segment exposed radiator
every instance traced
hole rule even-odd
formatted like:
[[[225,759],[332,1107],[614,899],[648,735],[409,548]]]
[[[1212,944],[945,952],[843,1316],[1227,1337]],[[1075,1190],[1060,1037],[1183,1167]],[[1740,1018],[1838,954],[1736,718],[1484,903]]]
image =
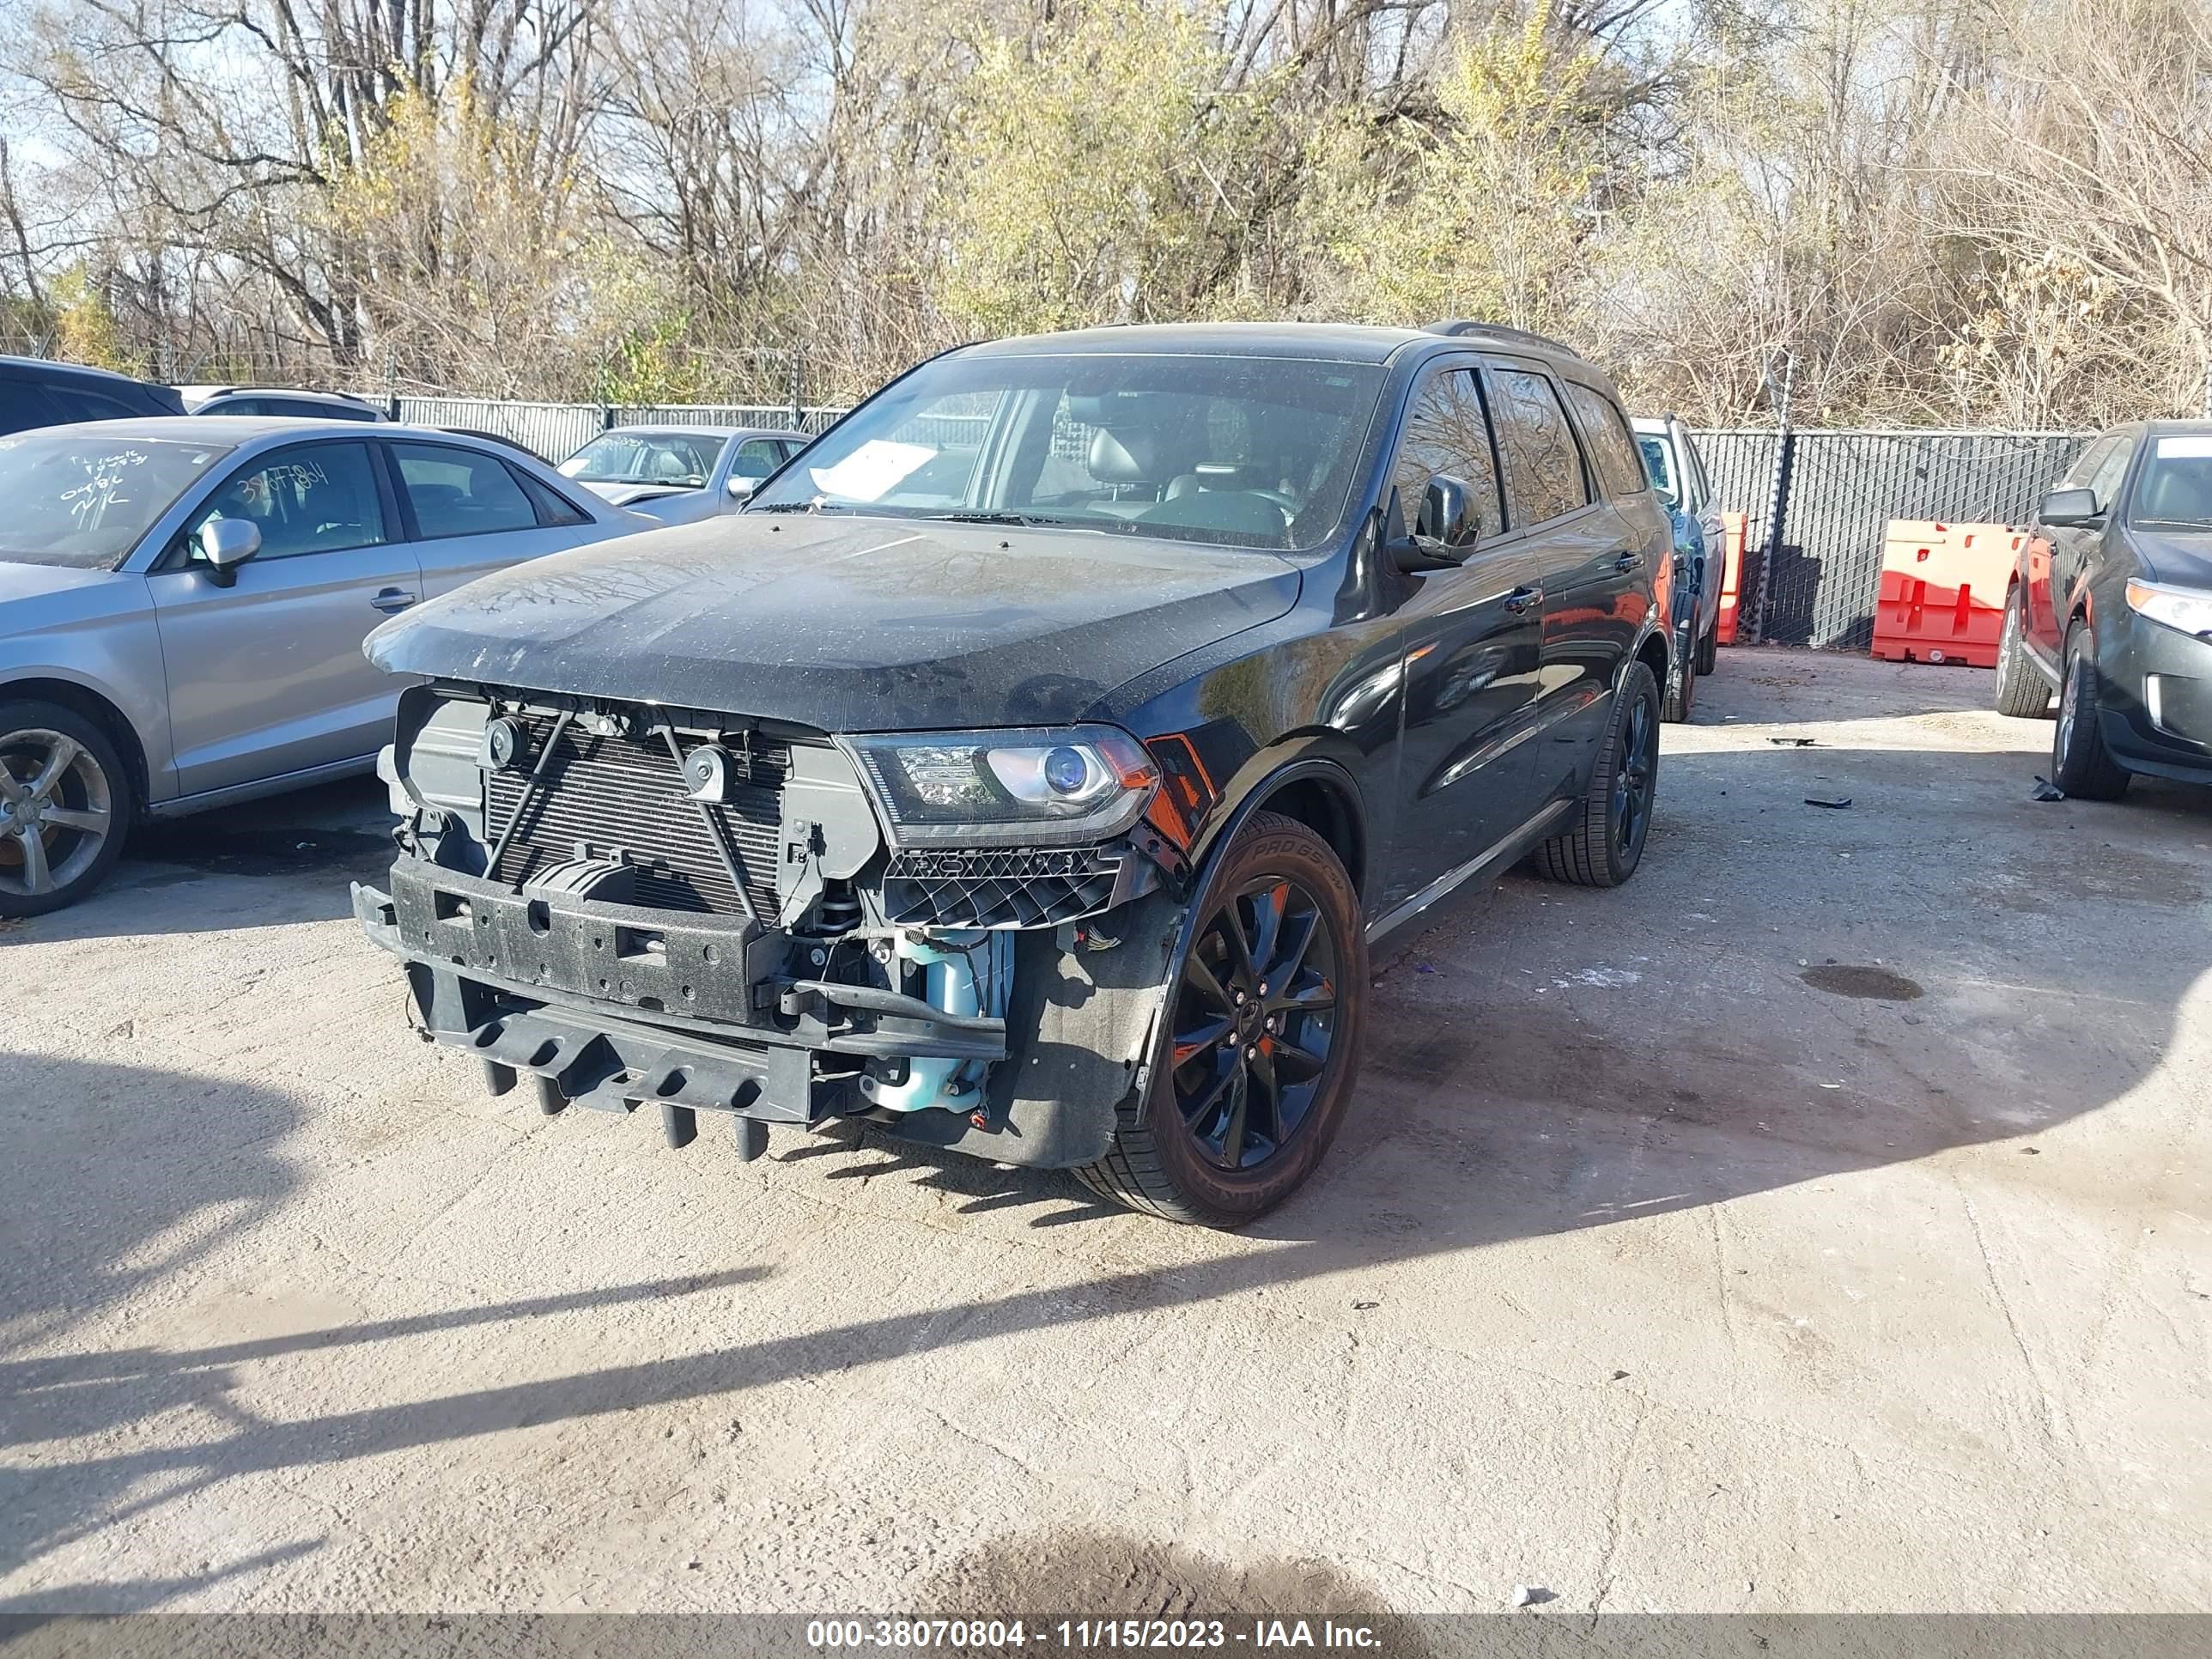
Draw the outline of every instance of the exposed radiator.
[[[491,873],[493,878],[518,884],[541,869],[575,855],[580,845],[599,857],[626,854],[636,869],[635,902],[652,908],[734,915],[744,910],[695,801],[684,793],[682,775],[658,734],[611,738],[586,732],[571,721],[548,762],[523,820]],[[771,918],[777,910],[776,874],[782,787],[790,766],[787,748],[755,743],[750,781],[733,782],[730,804],[707,807],[723,828],[759,914]],[[527,787],[527,772],[520,769],[491,774],[488,795],[488,836],[496,844]],[[555,722],[549,717],[532,717],[532,754],[549,739]]]

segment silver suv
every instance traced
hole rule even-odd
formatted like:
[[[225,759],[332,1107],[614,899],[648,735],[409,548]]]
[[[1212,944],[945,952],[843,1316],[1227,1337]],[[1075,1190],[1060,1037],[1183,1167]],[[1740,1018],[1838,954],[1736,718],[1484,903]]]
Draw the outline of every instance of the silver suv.
[[[376,623],[491,570],[651,526],[508,449],[441,432],[349,422],[184,416],[42,428],[0,438],[0,917],[40,914],[82,897],[107,873],[134,817],[175,815],[368,769],[389,734],[400,685],[368,664],[362,641]]]

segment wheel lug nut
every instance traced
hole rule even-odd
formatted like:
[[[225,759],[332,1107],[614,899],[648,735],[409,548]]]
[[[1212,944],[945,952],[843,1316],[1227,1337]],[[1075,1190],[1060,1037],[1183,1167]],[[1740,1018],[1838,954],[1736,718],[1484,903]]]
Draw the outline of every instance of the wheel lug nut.
[[[1244,994],[1241,991],[1237,991],[1232,993],[1233,1002],[1236,1006],[1242,1006],[1246,1000]]]
[[[1268,994],[1269,988],[1264,981],[1260,983],[1257,988],[1258,994],[1263,997]]]

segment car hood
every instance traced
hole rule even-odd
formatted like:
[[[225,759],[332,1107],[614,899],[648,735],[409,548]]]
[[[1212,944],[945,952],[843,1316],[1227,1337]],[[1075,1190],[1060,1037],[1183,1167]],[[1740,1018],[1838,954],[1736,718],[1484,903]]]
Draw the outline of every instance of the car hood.
[[[1107,693],[1161,663],[1286,613],[1298,594],[1298,571],[1279,556],[1106,533],[1023,530],[837,515],[741,515],[612,541],[519,565],[420,606],[369,635],[369,658],[389,672],[755,715],[838,732],[1060,723],[1080,717]]]
[[[110,616],[143,605],[144,592],[142,579],[113,572],[9,562],[4,550],[0,550],[0,636],[36,633],[74,623]]]
[[[2132,532],[2141,560],[2153,580],[2212,589],[2212,531],[2170,531],[2135,529]]]
[[[587,483],[583,486],[612,505],[628,506],[636,502],[653,500],[692,490],[696,486],[670,484],[625,483]]]

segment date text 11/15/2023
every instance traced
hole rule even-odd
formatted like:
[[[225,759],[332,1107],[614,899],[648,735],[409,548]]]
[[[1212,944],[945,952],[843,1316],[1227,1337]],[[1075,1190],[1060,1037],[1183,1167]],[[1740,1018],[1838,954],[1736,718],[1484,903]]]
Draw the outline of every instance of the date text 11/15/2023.
[[[1291,1618],[1257,1619],[1237,1626],[1221,1620],[1072,1619],[911,1619],[809,1620],[805,1638],[808,1646],[826,1650],[864,1649],[972,1649],[1044,1645],[1066,1650],[1292,1649],[1379,1650],[1381,1640],[1368,1625]]]

